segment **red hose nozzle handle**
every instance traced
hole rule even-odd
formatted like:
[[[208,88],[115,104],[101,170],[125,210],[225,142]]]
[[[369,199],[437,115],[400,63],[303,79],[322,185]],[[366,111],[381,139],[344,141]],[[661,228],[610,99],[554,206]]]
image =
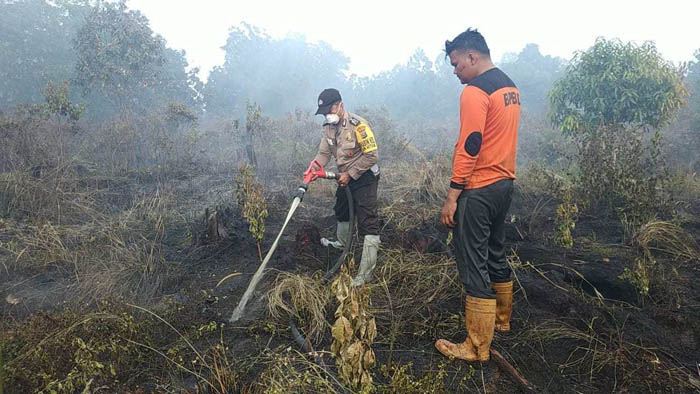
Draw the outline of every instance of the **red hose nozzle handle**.
[[[328,172],[323,169],[323,167],[318,160],[312,160],[309,166],[303,175],[304,177],[304,183],[308,185],[314,180],[318,178],[333,179],[337,178],[336,174],[332,172]]]

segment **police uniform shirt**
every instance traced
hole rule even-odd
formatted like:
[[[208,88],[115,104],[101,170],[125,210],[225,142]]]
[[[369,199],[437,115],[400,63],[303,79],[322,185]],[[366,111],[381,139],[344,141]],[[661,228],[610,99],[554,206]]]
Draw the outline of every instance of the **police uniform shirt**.
[[[323,130],[318,153],[315,159],[324,166],[330,161],[331,157],[335,157],[339,172],[347,172],[351,178],[356,180],[365,172],[377,164],[378,158],[377,144],[372,130],[368,122],[358,115],[347,112],[345,116],[335,125],[327,123],[323,125]]]

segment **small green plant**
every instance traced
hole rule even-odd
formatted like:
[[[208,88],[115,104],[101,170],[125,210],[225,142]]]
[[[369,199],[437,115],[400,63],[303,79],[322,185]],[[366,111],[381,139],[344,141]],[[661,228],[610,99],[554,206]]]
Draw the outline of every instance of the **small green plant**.
[[[246,102],[246,129],[245,138],[246,154],[250,165],[257,166],[257,159],[254,147],[254,141],[256,136],[259,135],[262,130],[264,121],[261,108],[257,103]]]
[[[155,361],[145,352],[139,343],[152,343],[151,330],[146,321],[136,321],[133,315],[123,312],[110,313],[100,312],[83,315],[68,310],[58,313],[36,313],[20,325],[12,326],[0,335],[4,362],[0,362],[0,393],[3,387],[21,389],[21,392],[58,393],[90,392],[98,386],[109,391],[115,391],[135,372]],[[118,306],[105,303],[101,307],[114,309]]]
[[[421,377],[417,377],[412,371],[413,363],[402,364],[394,363],[382,365],[380,370],[384,377],[388,380],[389,384],[386,392],[392,394],[437,394],[449,392],[450,390],[445,384],[445,379],[448,375],[447,367],[448,365],[448,360],[443,360],[439,364],[436,370],[432,369]],[[461,373],[462,365],[459,364],[460,373],[457,375],[462,375],[457,392],[465,392],[469,391],[465,383],[473,376],[475,371],[472,366],[466,365],[467,370],[466,373]]]
[[[84,112],[86,108],[86,104],[75,104],[70,101],[69,97],[70,93],[70,89],[68,81],[64,81],[60,84],[55,84],[50,80],[44,88],[44,94],[45,102],[41,108],[46,114],[61,117],[65,117],[72,121],[77,121]]]
[[[257,388],[251,392],[270,394],[283,394],[292,393],[307,394],[317,393],[334,394],[347,393],[335,378],[330,375],[319,365],[308,359],[308,355],[303,354],[290,346],[285,348],[269,349],[264,349],[260,356],[268,366],[262,373],[253,386]],[[249,392],[244,390],[240,392]]]
[[[262,263],[262,256],[260,244],[264,236],[265,224],[265,220],[268,215],[267,202],[263,194],[263,188],[261,184],[257,182],[254,169],[250,164],[244,164],[239,167],[239,174],[236,180],[236,196],[239,208],[243,216],[249,224],[249,231],[255,240],[258,248],[259,258]]]
[[[557,206],[556,217],[557,232],[555,236],[555,242],[560,246],[568,249],[573,247],[573,239],[572,232],[575,227],[575,221],[578,214],[578,207],[574,201],[571,190],[566,188],[563,195],[563,202]]]
[[[352,287],[352,279],[344,265],[340,274],[337,279],[333,282],[332,287],[338,301],[339,305],[335,313],[336,320],[332,328],[333,341],[331,347],[331,352],[336,356],[336,362],[341,378],[354,389],[364,393],[373,391],[372,377],[369,370],[376,364],[375,355],[371,347],[376,336],[376,323],[374,317],[369,312],[369,289],[365,287]]]
[[[618,278],[629,281],[638,291],[640,295],[645,296],[649,295],[650,283],[650,278],[656,264],[656,260],[649,256],[636,258],[632,269],[626,267],[623,272]]]
[[[240,380],[239,372],[241,368],[237,365],[233,365],[235,361],[230,358],[227,353],[228,349],[221,341],[210,348],[205,355],[207,362],[204,366],[200,366],[203,372],[207,372],[210,377],[210,381],[203,385],[200,381],[199,388],[200,392],[205,392],[210,391],[219,394],[223,394],[238,391],[238,383]],[[206,376],[206,373],[201,374]]]

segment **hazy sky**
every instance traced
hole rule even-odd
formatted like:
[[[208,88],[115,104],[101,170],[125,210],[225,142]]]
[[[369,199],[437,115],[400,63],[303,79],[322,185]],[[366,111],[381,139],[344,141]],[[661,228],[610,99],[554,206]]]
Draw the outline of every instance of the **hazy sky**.
[[[416,48],[423,48],[432,60],[444,48],[444,42],[469,27],[477,27],[485,37],[495,60],[500,60],[505,52],[519,52],[527,43],[538,43],[543,54],[569,58],[575,50],[587,49],[598,36],[613,37],[640,42],[652,39],[666,58],[677,62],[691,59],[694,51],[700,47],[700,25],[697,21],[700,5],[697,0],[633,1],[624,0],[540,1],[447,1],[443,0],[415,1],[413,6],[406,6],[410,1],[355,0],[351,1],[328,0],[324,1],[299,0],[290,1],[247,0],[128,0],[129,7],[138,9],[148,17],[154,30],[164,36],[170,47],[185,50],[190,64],[201,68],[203,78],[213,66],[223,63],[223,51],[219,48],[225,44],[229,28],[243,21],[261,28],[274,38],[281,38],[290,33],[301,33],[311,42],[322,40],[351,58],[350,72],[362,75],[374,74],[406,61]]]

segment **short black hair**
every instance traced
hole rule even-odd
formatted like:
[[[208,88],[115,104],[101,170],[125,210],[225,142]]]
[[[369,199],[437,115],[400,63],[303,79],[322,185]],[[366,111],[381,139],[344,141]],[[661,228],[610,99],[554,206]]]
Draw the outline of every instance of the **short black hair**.
[[[490,51],[482,34],[476,29],[469,28],[455,37],[452,41],[448,40],[445,41],[445,52],[448,56],[453,50],[473,50],[490,57]]]

